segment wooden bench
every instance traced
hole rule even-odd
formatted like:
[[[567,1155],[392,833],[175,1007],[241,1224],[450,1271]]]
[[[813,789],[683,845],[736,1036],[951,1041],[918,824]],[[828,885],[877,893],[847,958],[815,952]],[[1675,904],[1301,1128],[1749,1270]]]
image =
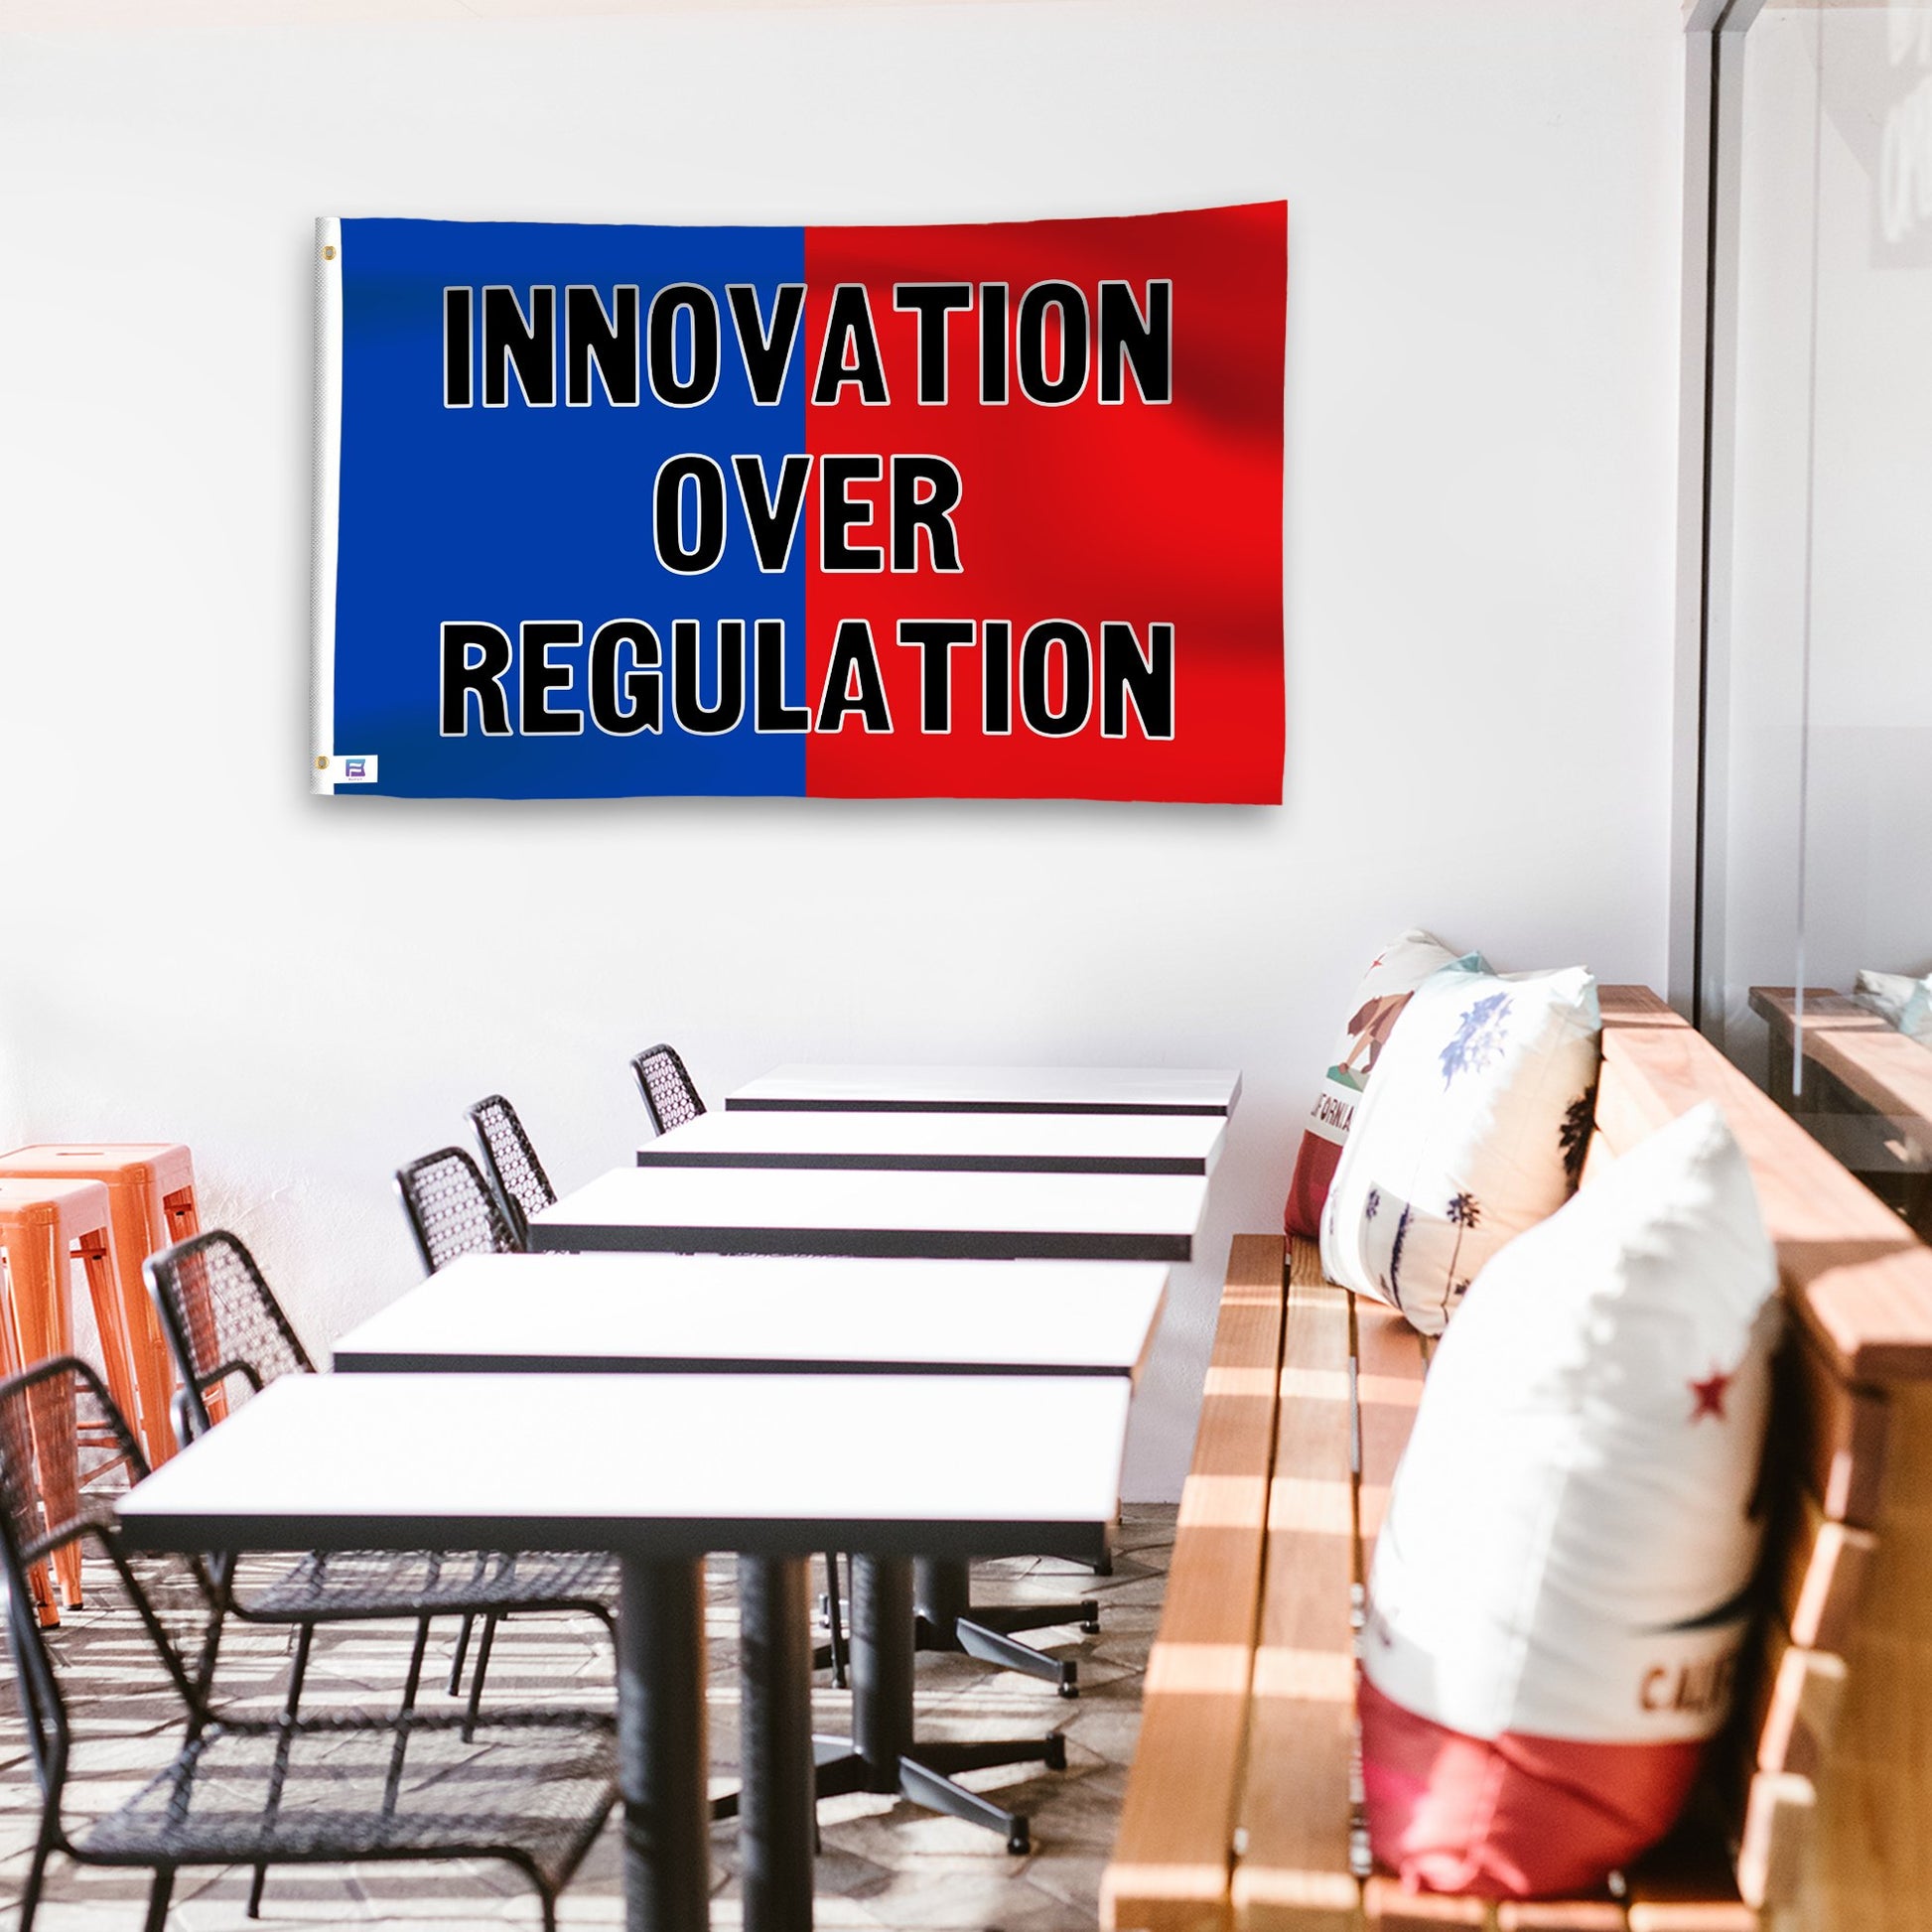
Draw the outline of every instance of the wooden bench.
[[[1234,1240],[1159,1638],[1148,1663],[1142,1731],[1101,1902],[1108,1932],[1193,1932],[1490,1926],[1522,1932],[1743,1932],[1769,1922],[1833,1932],[1863,1925],[1932,1929],[1932,1253],[1789,1117],[1644,988],[1604,988],[1604,1067],[1587,1178],[1701,1099],[1718,1098],[1751,1163],[1792,1311],[1773,1425],[1780,1509],[1766,1551],[1762,1628],[1752,1645],[1733,1732],[1713,1747],[1707,1787],[1674,1839],[1596,1898],[1499,1903],[1408,1893],[1368,1868],[1356,1764],[1354,1638],[1382,1508],[1420,1398],[1429,1345],[1390,1311],[1324,1283],[1312,1245],[1248,1234]]]
[[[1903,1214],[1919,1238],[1932,1240],[1932,1047],[1903,1034],[1859,1001],[1825,988],[1805,988],[1801,1020],[1796,988],[1753,987],[1749,996],[1751,1010],[1766,1022],[1769,1035],[1768,1086],[1773,1099],[1798,1118],[1837,1158]],[[1802,1035],[1803,1081],[1794,1083],[1794,1041]]]

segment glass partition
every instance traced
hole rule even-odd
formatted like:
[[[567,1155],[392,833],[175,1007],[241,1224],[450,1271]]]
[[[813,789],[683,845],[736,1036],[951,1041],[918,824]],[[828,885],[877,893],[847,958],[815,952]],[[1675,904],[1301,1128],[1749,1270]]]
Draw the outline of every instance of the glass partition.
[[[1707,718],[1706,929],[1706,1024],[1733,1056],[1883,1194],[1932,1235],[1932,5],[1767,5],[1738,41],[1743,71],[1732,75],[1734,166],[1719,173],[1719,194],[1733,197],[1735,287],[1728,502],[1714,494],[1711,553],[1714,612]]]

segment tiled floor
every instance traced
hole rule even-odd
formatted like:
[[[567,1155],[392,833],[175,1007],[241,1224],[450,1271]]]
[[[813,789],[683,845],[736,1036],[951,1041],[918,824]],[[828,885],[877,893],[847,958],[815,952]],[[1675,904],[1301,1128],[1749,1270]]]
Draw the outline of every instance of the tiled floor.
[[[1112,1578],[1047,1560],[979,1566],[979,1594],[991,1601],[1092,1594],[1103,1604],[1100,1636],[1049,1630],[1032,1639],[1079,1660],[1082,1697],[1061,1702],[1048,1685],[960,1658],[922,1656],[917,1676],[920,1727],[931,1736],[968,1737],[1060,1728],[1068,1737],[1068,1770],[1035,1774],[1025,1767],[978,1774],[967,1780],[1034,1816],[1035,1854],[1014,1859],[996,1837],[891,1799],[855,1796],[823,1803],[816,1923],[832,1932],[1070,1932],[1095,1926],[1098,1883],[1113,1834],[1139,1723],[1141,1679],[1159,1612],[1173,1530],[1173,1510],[1140,1506],[1125,1513]],[[539,1924],[529,1888],[500,1864],[289,1869],[271,1876],[260,1922],[245,1919],[246,1872],[183,1873],[169,1925],[176,1932],[240,1932],[248,1926]],[[91,1688],[114,1695],[114,1733],[128,1738],[69,1788],[69,1816],[112,1803],[168,1757],[166,1700],[138,1692],[153,1654],[102,1591],[56,1636]],[[504,1626],[490,1665],[487,1705],[609,1698],[610,1646],[590,1620],[526,1619]],[[378,1706],[401,1686],[408,1629],[368,1625],[326,1633],[315,1647],[304,1708]],[[0,1670],[0,1924],[12,1925],[38,1821],[38,1798],[9,1666]],[[37,1924],[46,1932],[136,1932],[143,1922],[146,1874],[79,1868],[57,1857]],[[736,1750],[737,1654],[730,1563],[715,1562],[709,1574],[714,1774],[729,1783]],[[222,1680],[232,1696],[279,1702],[289,1645],[271,1630],[235,1625],[224,1642]],[[564,1927],[614,1926],[622,1922],[616,1828],[609,1825],[561,1903]],[[740,1922],[732,1826],[715,1832],[713,1924],[726,1931]],[[814,1712],[820,1729],[844,1731],[849,1699],[822,1688]],[[447,1671],[452,1624],[438,1647]]]

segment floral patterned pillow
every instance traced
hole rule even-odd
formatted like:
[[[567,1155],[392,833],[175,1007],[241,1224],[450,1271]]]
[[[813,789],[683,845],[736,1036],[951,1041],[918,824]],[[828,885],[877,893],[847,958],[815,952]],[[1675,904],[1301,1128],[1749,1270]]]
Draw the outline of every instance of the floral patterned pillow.
[[[1558,1209],[1578,1185],[1592,1124],[1600,1051],[1596,982],[1586,969],[1504,976],[1443,972],[1419,987],[1397,1022],[1358,1108],[1328,1194],[1321,1223],[1321,1262],[1330,1279],[1393,1305],[1427,1335],[1440,1333],[1482,1264],[1515,1236]]]

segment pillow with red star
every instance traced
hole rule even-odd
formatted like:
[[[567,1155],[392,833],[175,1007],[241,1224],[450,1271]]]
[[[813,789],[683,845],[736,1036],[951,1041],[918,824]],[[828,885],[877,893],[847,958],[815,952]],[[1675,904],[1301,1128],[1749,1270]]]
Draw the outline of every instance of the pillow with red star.
[[[1373,1559],[1359,1695],[1371,1849],[1412,1886],[1496,1896],[1550,1896],[1596,1885],[1668,1832],[1689,1793],[1705,1742],[1725,1724],[1737,1656],[1747,1633],[1761,1526],[1754,1514],[1779,1315],[1776,1263],[1746,1163],[1718,1108],[1707,1102],[1635,1148],[1485,1266],[1435,1355]]]

